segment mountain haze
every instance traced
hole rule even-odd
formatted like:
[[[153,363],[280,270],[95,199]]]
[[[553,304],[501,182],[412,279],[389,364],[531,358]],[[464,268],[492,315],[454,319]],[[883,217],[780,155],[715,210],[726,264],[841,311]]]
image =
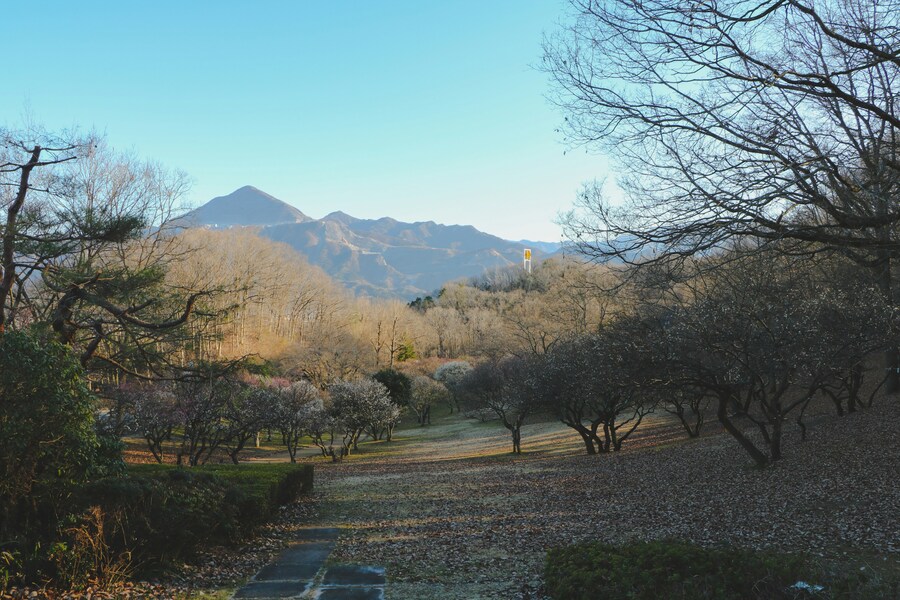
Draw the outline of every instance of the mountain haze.
[[[524,246],[480,231],[472,226],[439,224],[432,221],[407,223],[387,217],[376,219],[359,219],[337,210],[320,219],[312,219],[288,204],[251,186],[246,186],[226,196],[216,198],[185,216],[181,221],[188,226],[217,228],[240,227],[255,227],[262,236],[287,244],[349,288],[371,296],[410,298],[431,293],[447,281],[481,274],[487,270],[521,263]],[[541,257],[539,248],[534,248],[535,260]]]

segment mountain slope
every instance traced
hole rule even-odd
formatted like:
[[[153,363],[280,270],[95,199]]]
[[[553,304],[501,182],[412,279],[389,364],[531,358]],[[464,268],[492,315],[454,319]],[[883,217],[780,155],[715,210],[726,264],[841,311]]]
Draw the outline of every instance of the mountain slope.
[[[227,196],[217,198],[189,214],[194,225],[213,227],[258,226],[260,235],[289,245],[336,279],[355,291],[372,296],[410,298],[431,293],[447,281],[479,275],[486,270],[521,263],[524,246],[480,231],[472,226],[438,224],[432,221],[407,223],[386,217],[379,219],[359,219],[338,211],[319,219],[311,219],[298,210],[248,185]],[[535,260],[543,253],[534,249]]]

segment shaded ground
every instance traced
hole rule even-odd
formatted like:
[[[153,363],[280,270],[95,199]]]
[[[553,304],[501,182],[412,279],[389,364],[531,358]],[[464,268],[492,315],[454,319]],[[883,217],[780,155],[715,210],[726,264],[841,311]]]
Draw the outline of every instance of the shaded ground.
[[[320,524],[346,527],[330,560],[366,564],[375,560],[388,569],[388,599],[454,599],[527,597],[539,588],[545,549],[585,538],[616,542],[636,538],[678,537],[704,544],[730,543],[750,547],[808,551],[827,560],[862,566],[868,561],[893,565],[900,550],[900,488],[895,477],[900,467],[900,408],[895,404],[844,417],[819,417],[810,421],[809,441],[801,443],[795,430],[786,437],[786,460],[768,470],[755,469],[733,440],[719,433],[688,442],[678,427],[665,419],[649,422],[621,453],[586,457],[576,435],[553,423],[527,426],[523,436],[524,457],[510,457],[506,432],[494,425],[445,418],[430,428],[403,431],[391,444],[365,444],[365,452],[342,464],[318,463],[316,489]]]
[[[531,424],[523,431],[524,456],[511,457],[509,434],[495,423],[481,423],[455,416],[439,419],[431,427],[403,429],[391,443],[367,442],[347,462],[333,463],[316,458],[315,496],[289,507],[255,539],[239,550],[209,549],[197,564],[182,566],[164,586],[139,585],[125,597],[225,598],[278,554],[304,526],[341,527],[341,535],[327,563],[386,566],[388,600],[540,598],[541,573],[546,548],[585,539],[609,541],[675,537],[709,545],[728,543],[748,547],[811,552],[831,568],[899,573],[900,562],[900,403],[884,401],[882,406],[841,418],[827,414],[808,419],[809,440],[801,443],[795,427],[788,428],[783,462],[771,468],[758,471],[733,440],[710,423],[703,438],[688,441],[680,427],[667,418],[650,419],[616,455],[586,456],[577,435],[558,423]],[[286,460],[286,453],[275,445],[248,452],[243,458],[256,461]],[[136,461],[151,458],[136,439],[130,447]]]

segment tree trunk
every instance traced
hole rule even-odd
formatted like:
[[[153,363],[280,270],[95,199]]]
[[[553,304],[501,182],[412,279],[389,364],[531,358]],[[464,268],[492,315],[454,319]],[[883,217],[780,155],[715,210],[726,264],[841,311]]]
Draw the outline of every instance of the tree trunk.
[[[521,454],[521,435],[520,426],[513,426],[511,429],[512,433],[513,453],[517,454]]]
[[[783,420],[780,415],[775,418],[773,425],[773,429],[770,441],[770,457],[773,462],[781,459],[782,457],[781,445],[783,426]]]
[[[838,416],[844,416],[845,413],[842,399],[838,393],[833,392],[830,390],[823,390],[826,395],[830,398],[835,406],[836,412]]]
[[[720,422],[729,434],[731,434],[748,453],[758,466],[763,467],[769,465],[769,458],[754,445],[752,441],[745,436],[731,421],[727,416],[729,402],[733,400],[733,396],[729,394],[724,396],[719,396],[718,401],[718,409],[717,414]]]
[[[579,431],[585,445],[587,454],[590,455],[596,455],[597,453],[593,438],[587,433]]]
[[[21,166],[18,189],[16,195],[7,208],[7,219],[3,234],[2,246],[2,262],[0,262],[0,336],[5,332],[7,319],[6,308],[6,303],[14,284],[16,277],[15,256],[16,252],[15,243],[17,231],[17,220],[26,198],[29,187],[29,179],[31,172],[38,164],[42,150],[41,146],[37,145],[32,150],[29,162]]]
[[[892,344],[884,353],[884,361],[887,377],[885,384],[885,393],[892,394],[900,392],[900,349],[896,344]],[[889,252],[883,249],[880,253],[877,275],[880,291],[890,307],[894,306],[893,296],[892,267],[892,258]]]
[[[146,440],[149,448],[157,463],[162,464],[162,453],[161,442],[159,442],[149,435],[145,435]]]
[[[888,394],[894,394],[900,391],[900,365],[900,351],[896,345],[892,345],[889,349],[885,351],[884,356],[885,367],[887,371],[887,379],[885,385],[885,392]]]
[[[563,421],[563,423],[572,428],[580,435],[585,445],[586,453],[589,455],[595,455],[598,453],[597,449],[599,446],[599,441],[595,446],[595,437],[589,429],[579,422],[574,420],[572,421]]]

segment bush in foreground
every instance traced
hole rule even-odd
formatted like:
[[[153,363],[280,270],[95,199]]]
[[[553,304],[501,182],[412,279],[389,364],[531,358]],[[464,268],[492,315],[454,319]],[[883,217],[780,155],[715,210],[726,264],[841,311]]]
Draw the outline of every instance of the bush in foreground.
[[[57,544],[53,559],[57,568],[57,582],[76,587],[90,581],[107,581],[117,577],[130,566],[152,569],[192,557],[200,547],[215,545],[232,545],[246,538],[256,527],[275,516],[279,507],[294,501],[302,494],[311,491],[313,471],[310,465],[268,464],[264,465],[220,465],[182,469],[169,465],[137,465],[130,467],[128,476],[103,479],[83,486],[79,492],[67,536]]]
[[[82,368],[69,349],[57,343],[45,341],[37,333],[12,331],[0,334],[0,551],[9,539],[45,535],[54,527],[53,516],[61,507],[70,488],[101,471],[100,442],[94,428],[93,408],[95,399],[89,390]]]
[[[545,584],[548,595],[555,600],[585,600],[597,598],[612,598],[634,600],[684,599],[709,600],[764,600],[818,598],[879,598],[879,582],[866,581],[860,574],[844,578],[824,578],[817,569],[801,556],[761,552],[731,548],[703,548],[683,542],[669,541],[638,542],[620,546],[597,543],[585,543],[552,549],[548,553],[545,571]],[[796,587],[797,582],[806,582],[812,585],[823,584],[822,589]]]

